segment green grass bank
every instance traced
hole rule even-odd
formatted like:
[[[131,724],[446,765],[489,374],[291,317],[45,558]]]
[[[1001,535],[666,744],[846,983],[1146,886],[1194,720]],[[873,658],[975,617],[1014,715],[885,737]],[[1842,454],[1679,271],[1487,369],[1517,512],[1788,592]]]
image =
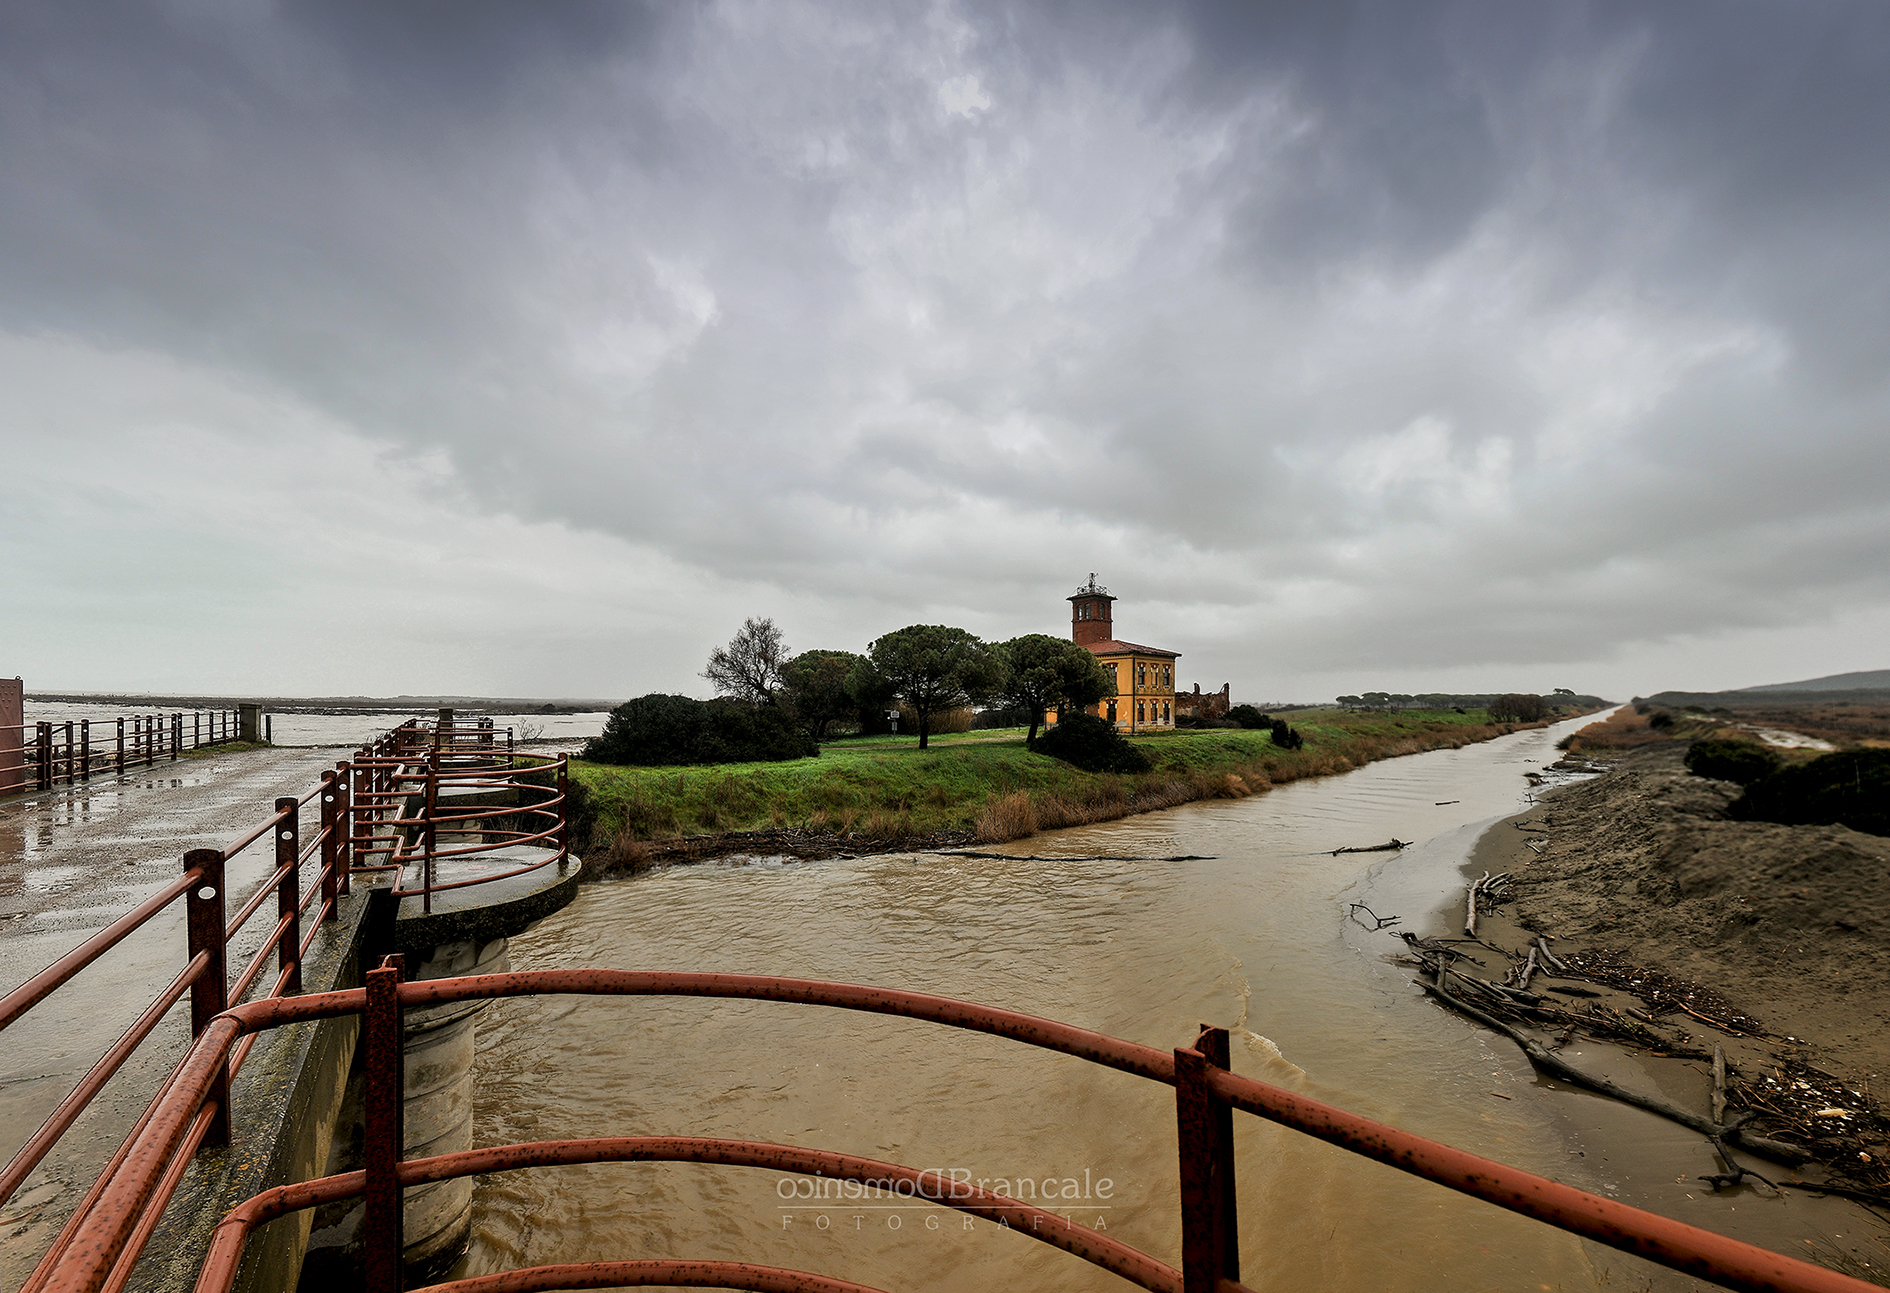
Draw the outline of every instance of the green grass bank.
[[[587,871],[600,875],[640,870],[655,857],[674,854],[666,842],[736,833],[797,831],[836,837],[856,847],[895,847],[901,842],[956,834],[967,842],[1004,842],[1045,830],[1110,820],[1202,799],[1242,797],[1302,778],[1340,773],[1379,759],[1479,742],[1536,724],[1490,723],[1482,710],[1353,713],[1320,709],[1283,714],[1305,738],[1300,750],[1278,749],[1266,732],[1230,729],[1182,730],[1131,737],[1154,761],[1153,771],[1137,775],[1092,774],[1026,749],[1023,729],[976,732],[933,738],[929,750],[918,750],[916,737],[851,738],[823,746],[819,757],[779,763],[633,768],[574,762],[573,847],[587,858]]]

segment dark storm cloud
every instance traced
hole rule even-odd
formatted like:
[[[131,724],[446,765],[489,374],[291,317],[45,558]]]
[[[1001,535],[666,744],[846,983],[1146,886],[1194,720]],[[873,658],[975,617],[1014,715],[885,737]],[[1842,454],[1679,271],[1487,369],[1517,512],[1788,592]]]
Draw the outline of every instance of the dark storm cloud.
[[[14,5],[0,17],[0,331],[113,353],[151,352],[287,409],[232,435],[261,447],[318,423],[441,472],[467,511],[584,528],[653,555],[646,590],[684,598],[699,584],[777,590],[858,634],[967,607],[1007,634],[1090,568],[1222,633],[1195,651],[1206,670],[1238,676],[1256,650],[1277,673],[1600,657],[1612,642],[1750,630],[1890,601],[1877,557],[1886,542],[1890,161],[1890,11],[1875,3],[1452,3],[866,6],[177,3],[115,6]]]

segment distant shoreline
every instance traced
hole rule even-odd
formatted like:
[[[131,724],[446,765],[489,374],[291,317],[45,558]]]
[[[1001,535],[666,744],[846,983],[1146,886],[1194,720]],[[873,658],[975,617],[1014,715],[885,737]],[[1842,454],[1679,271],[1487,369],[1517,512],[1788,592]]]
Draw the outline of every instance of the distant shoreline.
[[[226,708],[238,703],[257,703],[277,712],[390,713],[450,707],[468,712],[501,712],[584,713],[609,711],[620,701],[579,698],[501,698],[464,696],[332,697],[275,697],[246,694],[224,695],[195,695],[183,693],[144,693],[33,691],[25,694],[26,701],[203,709]]]

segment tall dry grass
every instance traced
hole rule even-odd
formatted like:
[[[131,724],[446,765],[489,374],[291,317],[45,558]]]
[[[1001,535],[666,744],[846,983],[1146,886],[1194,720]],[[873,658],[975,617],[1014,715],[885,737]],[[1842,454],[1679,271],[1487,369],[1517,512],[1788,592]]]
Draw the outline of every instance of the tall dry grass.
[[[932,714],[929,730],[929,735],[938,735],[962,733],[972,730],[975,714],[970,706]],[[917,712],[901,701],[897,706],[900,717],[900,732],[907,735],[916,734],[919,730]]]
[[[1107,776],[1082,789],[1033,792],[1020,789],[990,798],[974,822],[974,835],[979,843],[1001,843],[1029,837],[1037,832],[1108,821],[1210,798],[1241,798],[1270,789],[1272,782],[1265,768],[1250,766],[1238,772],[1196,772],[1158,771],[1131,777]]]
[[[1650,725],[1651,714],[1638,713],[1631,707],[1624,706],[1608,718],[1580,729],[1559,743],[1559,748],[1571,753],[1599,753],[1624,751],[1672,739],[1675,733],[1672,727],[1656,728]]]

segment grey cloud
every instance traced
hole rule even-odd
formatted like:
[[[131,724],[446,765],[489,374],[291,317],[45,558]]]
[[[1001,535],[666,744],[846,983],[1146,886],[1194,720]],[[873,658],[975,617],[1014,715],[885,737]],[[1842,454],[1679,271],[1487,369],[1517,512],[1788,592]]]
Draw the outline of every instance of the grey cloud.
[[[898,624],[965,606],[1000,629],[1091,568],[1222,632],[1201,654],[1219,662],[1266,636],[1269,668],[1524,660],[1693,627],[1731,633],[1881,600],[1890,247],[1883,239],[1890,18],[1872,4],[1379,3],[1352,4],[836,6],[210,5],[10,6],[0,23],[0,328],[154,351],[299,404],[396,453],[445,453],[466,506],[611,536],[729,587],[776,587],[840,623],[877,613]]]

